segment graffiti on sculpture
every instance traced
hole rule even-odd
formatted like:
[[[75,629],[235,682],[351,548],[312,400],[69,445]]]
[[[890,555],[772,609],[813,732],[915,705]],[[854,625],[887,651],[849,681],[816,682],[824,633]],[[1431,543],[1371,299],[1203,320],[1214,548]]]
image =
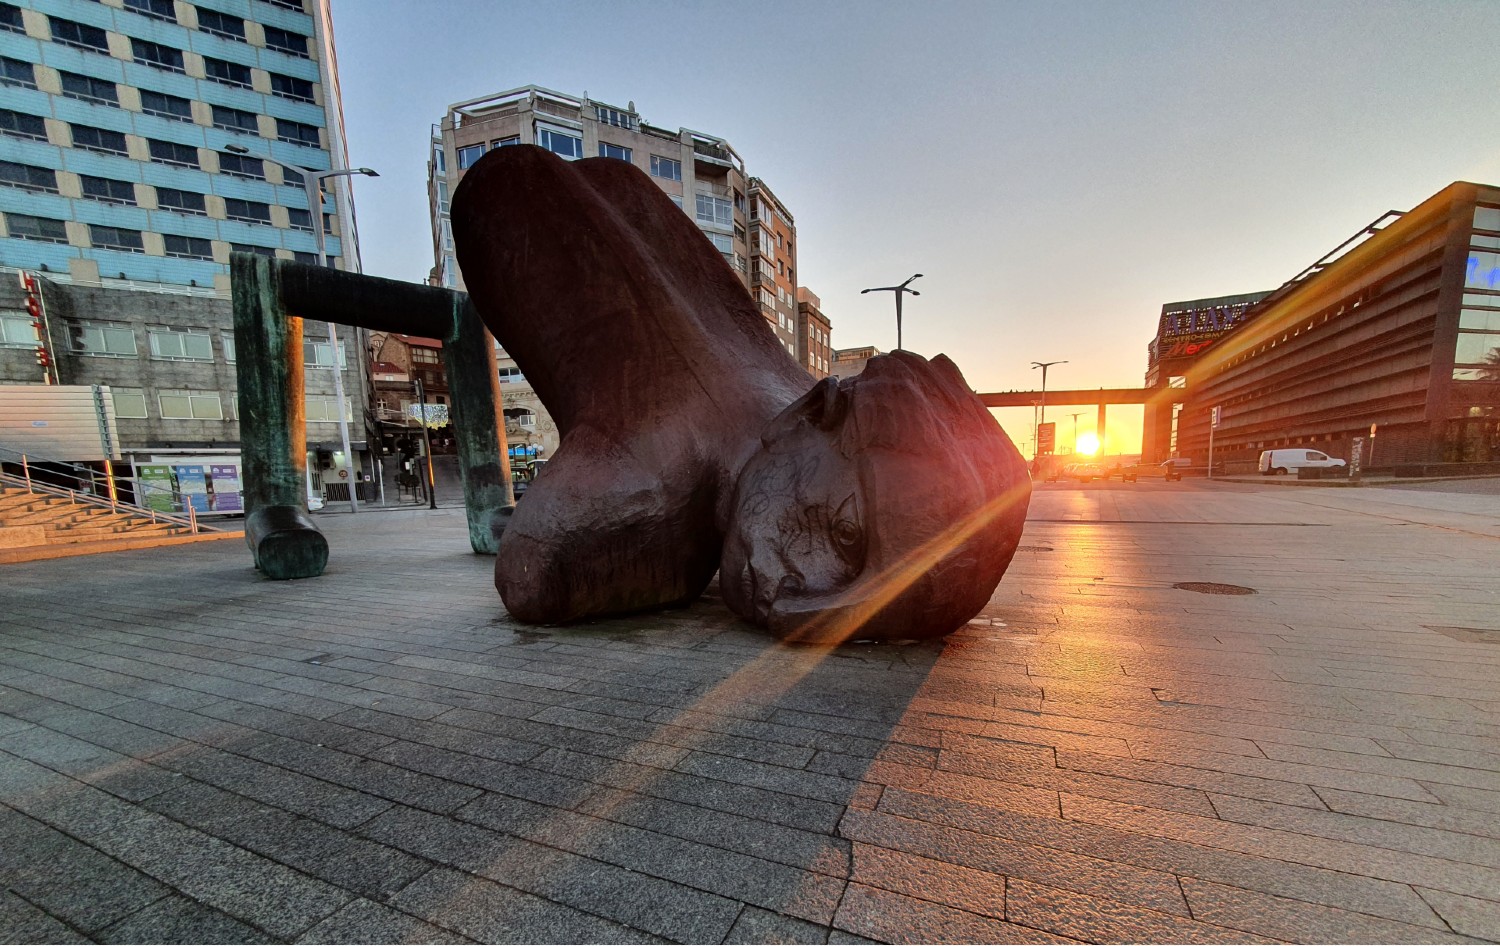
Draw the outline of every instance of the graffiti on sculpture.
[[[538,147],[497,148],[469,169],[453,197],[452,216],[458,258],[479,315],[520,368],[558,427],[561,444],[507,522],[499,541],[495,583],[507,610],[518,620],[548,624],[685,605],[701,595],[717,571],[723,600],[735,613],[784,639],[812,642],[919,639],[946,635],[983,609],[1016,551],[1031,483],[1019,453],[946,356],[927,359],[904,350],[876,358],[854,379],[812,381],[776,338],[735,273],[685,214],[641,170],[614,158],[566,162]]]

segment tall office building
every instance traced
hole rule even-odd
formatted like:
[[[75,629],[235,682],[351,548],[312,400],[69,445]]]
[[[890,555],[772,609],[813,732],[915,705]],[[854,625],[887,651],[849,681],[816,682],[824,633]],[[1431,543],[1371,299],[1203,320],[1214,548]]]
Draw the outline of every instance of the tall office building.
[[[63,275],[79,283],[108,285],[122,281],[227,289],[227,264],[231,250],[315,262],[314,218],[300,177],[286,165],[322,172],[347,166],[327,0],[203,0],[195,4],[165,0],[8,0],[0,3],[0,77],[5,93],[0,115],[0,260],[8,266]],[[358,269],[352,207],[344,180],[330,177],[322,215],[329,259],[340,268]]]
[[[315,226],[323,226],[329,265],[359,270],[353,209],[347,176],[326,177],[323,207],[312,208],[300,169],[317,173],[348,170],[328,0],[0,0],[0,270],[0,383],[108,384],[113,392],[122,445],[144,451],[232,451],[238,443],[228,265],[233,250],[316,263]],[[337,434],[329,371],[308,370],[309,442],[326,455]],[[40,333],[19,317],[17,270],[34,273],[49,319]],[[367,399],[362,358],[346,356],[346,416],[358,422]],[[308,365],[328,368],[334,358],[320,325],[308,324]],[[363,353],[363,337],[351,331],[340,343],[345,352]],[[356,465],[344,457],[344,480]],[[50,359],[50,377],[37,366]]]

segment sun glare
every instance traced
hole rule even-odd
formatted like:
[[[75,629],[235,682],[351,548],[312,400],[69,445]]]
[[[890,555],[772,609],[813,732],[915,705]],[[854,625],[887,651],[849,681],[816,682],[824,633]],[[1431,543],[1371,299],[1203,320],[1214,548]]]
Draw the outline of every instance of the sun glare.
[[[1078,436],[1075,446],[1075,453],[1091,456],[1098,454],[1100,448],[1100,444],[1097,435],[1092,432],[1087,432]]]

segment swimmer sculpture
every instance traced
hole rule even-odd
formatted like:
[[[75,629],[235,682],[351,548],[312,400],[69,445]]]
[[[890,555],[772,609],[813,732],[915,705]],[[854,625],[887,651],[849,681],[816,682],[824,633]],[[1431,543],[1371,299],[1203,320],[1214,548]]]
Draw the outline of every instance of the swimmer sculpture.
[[[950,360],[899,351],[875,358],[856,379],[811,381],[777,340],[737,276],[691,221],[643,172],[624,161],[604,158],[567,162],[535,146],[497,148],[470,168],[453,196],[452,219],[457,251],[471,297],[489,328],[522,370],[557,423],[562,444],[509,520],[499,545],[495,583],[513,618],[547,624],[684,605],[698,598],[718,570],[722,598],[735,613],[787,640],[822,643],[932,638],[949,634],[985,606],[1016,550],[1031,489],[1023,459]]]

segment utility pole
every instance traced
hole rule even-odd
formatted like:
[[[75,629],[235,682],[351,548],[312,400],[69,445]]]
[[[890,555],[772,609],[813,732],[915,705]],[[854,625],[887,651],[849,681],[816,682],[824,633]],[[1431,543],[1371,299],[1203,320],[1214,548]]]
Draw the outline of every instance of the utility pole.
[[[1038,435],[1040,426],[1045,423],[1045,404],[1047,369],[1054,365],[1068,363],[1065,360],[1046,362],[1031,362],[1032,367],[1041,369],[1042,375],[1041,395],[1039,405],[1040,412],[1037,427]],[[1038,441],[1038,452],[1039,450],[1039,439]]]

